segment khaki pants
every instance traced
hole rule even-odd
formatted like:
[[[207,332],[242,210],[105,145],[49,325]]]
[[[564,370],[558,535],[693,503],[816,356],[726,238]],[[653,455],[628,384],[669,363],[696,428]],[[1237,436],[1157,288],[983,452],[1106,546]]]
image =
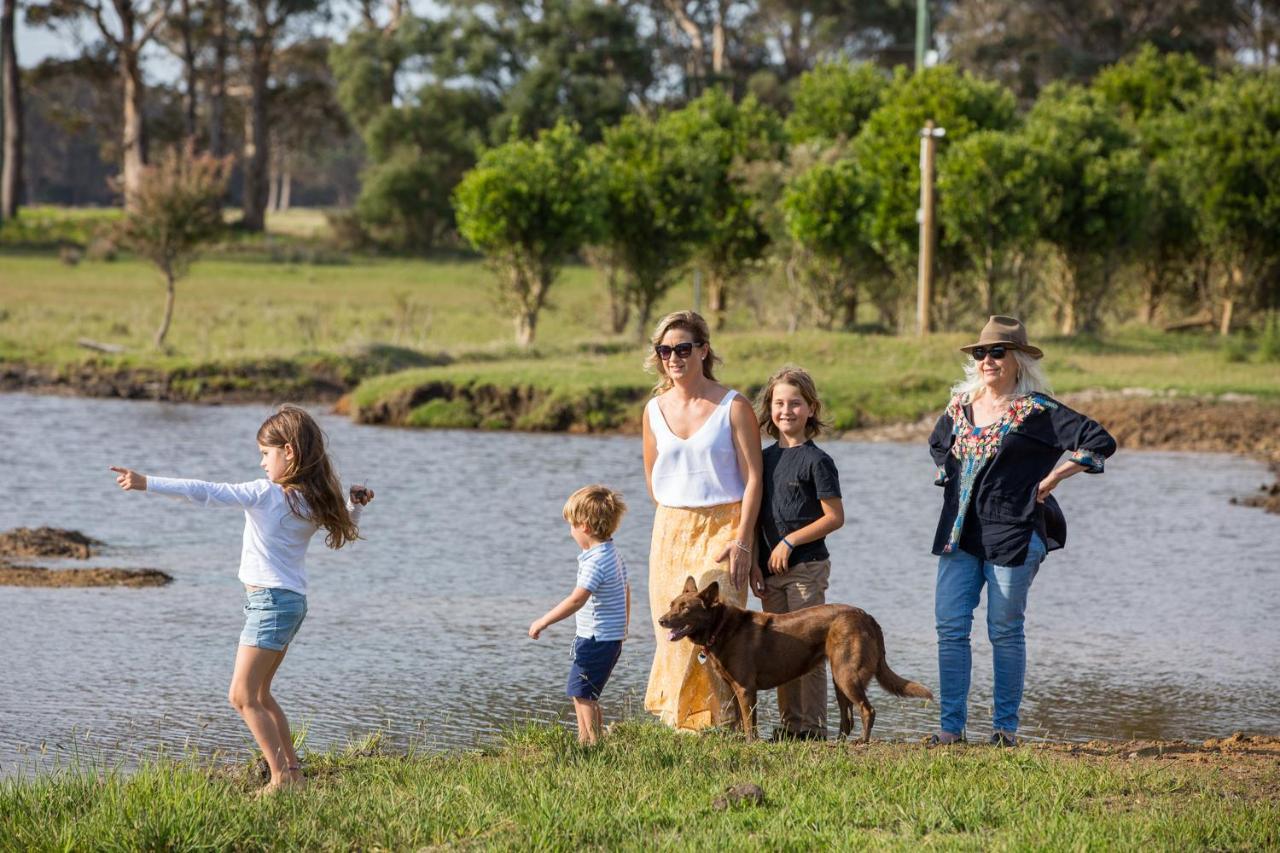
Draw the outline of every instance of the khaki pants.
[[[783,729],[790,733],[826,736],[827,688],[827,667],[825,661],[803,676],[777,687],[777,698]],[[767,575],[765,579],[766,592],[762,600],[762,611],[769,613],[786,613],[825,603],[825,591],[828,585],[830,570],[830,560],[821,560],[797,564],[784,573]]]

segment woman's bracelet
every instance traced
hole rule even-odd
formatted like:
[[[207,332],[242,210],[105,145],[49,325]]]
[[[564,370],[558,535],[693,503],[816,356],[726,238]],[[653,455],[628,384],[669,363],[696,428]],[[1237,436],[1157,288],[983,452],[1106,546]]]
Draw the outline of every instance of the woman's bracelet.
[[[745,544],[745,543],[740,540],[734,539],[733,543],[737,548],[746,553],[750,554],[752,549]]]
[[[790,551],[794,551],[795,545],[789,541],[785,536],[780,541],[788,547]]]

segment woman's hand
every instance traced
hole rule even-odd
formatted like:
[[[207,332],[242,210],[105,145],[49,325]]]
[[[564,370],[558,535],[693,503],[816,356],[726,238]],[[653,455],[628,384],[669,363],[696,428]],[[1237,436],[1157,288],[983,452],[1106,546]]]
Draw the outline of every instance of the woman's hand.
[[[531,639],[535,640],[539,639],[540,634],[545,627],[540,620],[536,620],[528,627],[528,635]]]
[[[350,498],[353,504],[364,506],[373,500],[374,496],[373,490],[364,485],[352,485],[349,490]]]
[[[752,567],[751,552],[741,544],[739,540],[730,540],[715,559],[717,563],[729,562],[728,573],[734,589],[741,589],[748,580],[750,571]]]
[[[138,490],[145,491],[147,487],[147,479],[145,475],[126,468],[112,466],[109,469],[117,474],[116,481],[122,490]]]
[[[780,541],[774,548],[771,553],[768,562],[768,566],[772,574],[781,574],[786,572],[789,567],[789,560],[792,549],[784,542]]]
[[[1054,489],[1061,481],[1057,476],[1057,472],[1053,472],[1039,483],[1037,493],[1036,499],[1038,503],[1043,503]]]
[[[758,599],[763,599],[766,590],[763,576],[759,568],[753,565],[750,572],[749,579],[751,589]]]

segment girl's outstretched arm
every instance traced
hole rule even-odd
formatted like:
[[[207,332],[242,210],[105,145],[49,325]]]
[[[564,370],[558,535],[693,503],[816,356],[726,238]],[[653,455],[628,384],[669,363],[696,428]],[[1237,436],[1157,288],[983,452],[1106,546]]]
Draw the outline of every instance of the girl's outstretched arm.
[[[117,473],[117,483],[123,490],[138,490],[180,498],[201,506],[248,508],[258,505],[268,493],[272,484],[269,480],[263,479],[242,483],[216,483],[197,480],[147,476],[133,470],[113,466],[110,470]]]

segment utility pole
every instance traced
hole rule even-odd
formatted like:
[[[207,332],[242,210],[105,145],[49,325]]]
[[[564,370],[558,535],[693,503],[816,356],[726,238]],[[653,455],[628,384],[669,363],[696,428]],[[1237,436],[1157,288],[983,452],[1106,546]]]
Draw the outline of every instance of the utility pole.
[[[921,194],[918,220],[920,225],[919,242],[919,260],[917,314],[917,333],[922,336],[930,333],[929,309],[931,301],[933,262],[936,235],[935,224],[933,182],[936,139],[945,136],[945,128],[935,127],[930,118],[921,130],[920,177]]]
[[[915,47],[915,65],[914,69],[917,73],[924,68],[925,56],[928,40],[929,18],[927,0],[917,0],[916,42]]]

